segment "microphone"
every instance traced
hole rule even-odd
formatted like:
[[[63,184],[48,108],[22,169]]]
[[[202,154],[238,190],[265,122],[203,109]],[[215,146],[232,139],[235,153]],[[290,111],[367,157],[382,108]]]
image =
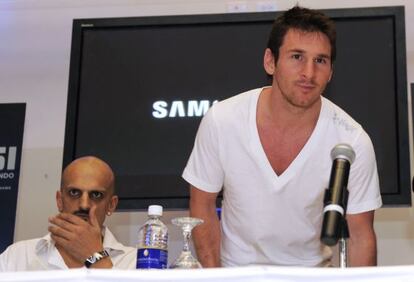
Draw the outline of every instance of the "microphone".
[[[347,187],[349,175],[350,167],[355,158],[355,153],[351,146],[347,144],[338,144],[331,150],[331,157],[333,161],[330,177],[329,186],[325,191],[323,215],[324,216],[322,225],[321,238],[322,243],[329,246],[334,246],[337,242],[341,233],[341,225],[345,218],[348,196],[348,192]]]

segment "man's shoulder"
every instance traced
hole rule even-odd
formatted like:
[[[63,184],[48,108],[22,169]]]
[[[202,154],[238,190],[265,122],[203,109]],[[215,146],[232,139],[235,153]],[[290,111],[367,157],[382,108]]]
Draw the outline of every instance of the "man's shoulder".
[[[214,103],[214,107],[222,108],[226,108],[234,106],[237,106],[243,103],[247,103],[252,99],[253,99],[258,95],[259,95],[262,89],[263,88],[257,88],[255,89],[249,90],[230,97],[223,100],[215,104]]]
[[[122,243],[118,241],[114,235],[107,226],[106,228],[105,226],[105,233],[104,240],[103,245],[104,243],[104,248],[112,249],[114,250],[123,252],[125,254],[131,253],[135,253],[136,252],[136,248],[128,246],[123,245]]]
[[[9,246],[0,256],[0,271],[13,271],[28,270],[29,263],[33,258],[37,256],[39,251],[41,251],[42,247],[47,246],[47,240],[44,238],[34,238],[36,239],[23,240],[15,243]]]
[[[337,143],[345,143],[350,144],[357,153],[361,155],[361,151],[371,150],[372,144],[371,139],[369,135],[362,126],[359,122],[358,122],[345,111],[337,105],[325,98],[324,99],[323,104],[324,110],[323,108],[324,113],[323,114],[328,126],[323,128],[327,128],[328,132],[329,140],[334,141]]]
[[[136,263],[137,249],[133,247],[123,245],[123,244],[118,241],[108,227],[105,227],[104,248],[110,253],[111,257],[113,263],[115,268],[120,269],[135,269]]]
[[[327,98],[323,98],[323,105],[324,117],[328,119],[333,125],[337,130],[342,131],[347,134],[359,134],[361,130],[363,130],[361,125],[352,117],[344,110],[339,106],[332,102]]]
[[[39,246],[42,242],[46,243],[46,239],[44,237],[42,238],[37,238],[19,241],[9,246],[8,247],[2,254],[2,255],[7,253],[10,254],[19,252],[20,253],[31,252],[35,252],[35,251]]]
[[[207,115],[211,117],[215,120],[222,122],[234,120],[238,120],[244,116],[248,116],[251,109],[256,108],[251,106],[256,103],[262,88],[257,88],[236,95],[216,103],[212,106]]]

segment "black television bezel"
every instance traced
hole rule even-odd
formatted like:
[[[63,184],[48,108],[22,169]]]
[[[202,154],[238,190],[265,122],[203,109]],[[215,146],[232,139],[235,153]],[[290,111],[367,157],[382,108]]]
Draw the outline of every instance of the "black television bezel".
[[[224,23],[272,21],[281,12],[259,12],[255,13],[215,14],[160,16],[113,18],[75,19],[73,23],[69,79],[63,161],[63,168],[75,158],[76,132],[79,100],[80,72],[82,53],[82,46],[83,32],[88,29],[136,26],[153,26],[198,24],[213,23]],[[411,185],[409,139],[408,121],[407,83],[406,60],[405,17],[404,6],[390,6],[384,7],[350,8],[321,10],[333,19],[340,18],[364,18],[393,17],[394,29],[396,84],[398,124],[398,160],[399,184],[398,189],[399,193],[382,195],[384,206],[411,206]],[[175,206],[170,209],[186,209],[188,205],[188,197],[167,198],[157,197],[155,201],[168,207]],[[118,206],[118,210],[133,210],[142,209],[148,201],[134,198],[129,199],[123,198]]]

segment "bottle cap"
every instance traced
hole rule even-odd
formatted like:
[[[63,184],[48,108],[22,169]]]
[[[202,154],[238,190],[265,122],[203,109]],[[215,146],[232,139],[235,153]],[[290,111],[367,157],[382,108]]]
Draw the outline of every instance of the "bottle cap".
[[[148,208],[148,215],[153,215],[162,216],[163,212],[163,207],[159,205],[150,205]]]

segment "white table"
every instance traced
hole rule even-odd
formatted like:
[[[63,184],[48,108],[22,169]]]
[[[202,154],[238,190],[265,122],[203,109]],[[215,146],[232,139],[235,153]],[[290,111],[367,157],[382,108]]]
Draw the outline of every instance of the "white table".
[[[0,273],[0,281],[51,281],[72,281],[76,282],[81,281],[90,282],[104,281],[129,282],[136,281],[140,282],[171,281],[236,282],[245,282],[250,281],[259,282],[264,281],[291,282],[295,281],[304,282],[337,282],[341,281],[364,282],[370,281],[375,282],[393,282],[414,281],[414,265],[412,266],[374,267],[340,269],[341,268],[314,268],[292,267],[259,266],[207,269],[185,270],[98,270],[77,269],[73,270]]]

